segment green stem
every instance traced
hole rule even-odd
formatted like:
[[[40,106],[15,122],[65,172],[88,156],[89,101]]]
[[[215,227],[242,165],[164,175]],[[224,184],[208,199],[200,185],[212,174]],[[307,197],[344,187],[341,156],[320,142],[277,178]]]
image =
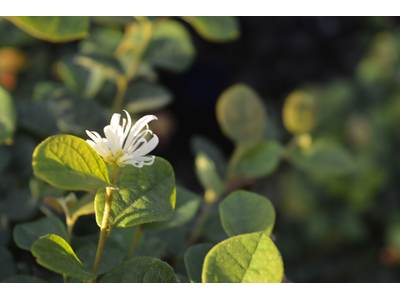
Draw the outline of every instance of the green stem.
[[[66,283],[67,283],[67,278],[66,274],[63,274],[63,282]]]
[[[99,269],[101,257],[104,247],[106,241],[109,235],[109,230],[108,226],[113,196],[114,189],[111,187],[106,187],[106,194],[105,205],[102,223],[100,231],[100,237],[99,241],[93,269],[93,274],[97,275]],[[118,169],[115,165],[111,182],[114,185],[116,181]],[[93,282],[97,281],[95,277],[92,281]]]
[[[139,224],[136,229],[135,235],[132,243],[131,246],[128,258],[129,258],[133,257],[134,251],[136,247],[140,237],[143,231],[143,230],[140,224]]]
[[[119,113],[121,111],[124,98],[126,93],[127,87],[127,81],[125,77],[123,76],[119,76],[116,80],[117,88],[117,92],[115,97],[113,103],[112,111],[115,113]]]
[[[130,80],[134,78],[136,74],[137,68],[139,67],[141,59],[151,39],[153,32],[153,25],[152,23],[147,17],[143,16],[138,16],[134,17],[136,18],[142,28],[142,33],[143,31],[142,37],[137,47],[136,56],[132,63],[127,70],[125,75],[127,80]]]

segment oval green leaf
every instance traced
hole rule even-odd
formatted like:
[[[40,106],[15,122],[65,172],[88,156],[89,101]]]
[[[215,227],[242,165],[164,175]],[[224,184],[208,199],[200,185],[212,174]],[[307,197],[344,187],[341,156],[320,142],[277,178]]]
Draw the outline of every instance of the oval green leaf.
[[[150,257],[135,257],[124,262],[107,273],[99,282],[102,283],[176,283],[177,281],[174,271],[168,264],[158,259]]]
[[[305,149],[298,147],[293,150],[290,154],[289,159],[292,164],[306,172],[319,176],[324,175],[331,176],[347,174],[351,172],[355,169],[355,163],[354,159],[346,149],[335,143],[321,140],[313,143],[309,148]]]
[[[166,160],[156,157],[153,164],[142,168],[138,168],[128,165],[121,169],[115,184],[118,188],[114,193],[109,220],[110,227],[129,227],[144,223],[168,220],[172,215],[175,206],[176,198],[175,179],[172,167]],[[101,227],[104,212],[106,189],[98,189],[95,199],[95,208],[97,224]]]
[[[160,85],[151,84],[145,81],[141,81],[136,83],[131,87],[127,90],[125,97],[124,104],[125,109],[131,114],[140,113],[147,111],[159,109],[169,104],[172,100],[172,96],[171,92],[164,87]]]
[[[109,271],[124,261],[125,255],[124,251],[120,250],[121,249],[105,246],[102,254],[98,274],[103,274]],[[92,270],[94,265],[94,259],[96,256],[97,249],[97,245],[89,245],[79,249],[76,254],[80,260],[87,270]]]
[[[13,233],[15,243],[21,248],[30,251],[33,243],[41,237],[50,234],[54,234],[59,236],[66,240],[68,239],[66,230],[64,225],[55,215],[50,217],[45,217],[33,222],[18,224],[15,226]]]
[[[182,18],[191,24],[198,34],[205,39],[212,42],[227,42],[235,40],[239,38],[240,34],[239,27],[239,23],[237,18],[233,16],[191,16]]]
[[[221,202],[219,207],[222,225],[225,231],[230,237],[243,234],[257,232],[261,231],[265,232],[268,236],[271,235],[275,221],[275,210],[271,202],[266,198],[260,195],[251,192],[240,190],[232,193]]]
[[[87,142],[77,137],[69,135],[56,135],[48,138],[38,145],[34,151],[32,163],[35,174],[42,179],[56,187],[69,190],[88,190],[111,186],[106,166],[103,160]]]
[[[144,56],[144,59],[155,66],[178,72],[182,72],[188,68],[194,59],[195,53],[195,49],[192,43],[190,35],[186,28],[181,24],[174,20],[167,19],[156,23],[151,40]]]
[[[243,176],[257,178],[266,176],[272,173],[276,169],[278,165],[283,152],[283,148],[278,142],[274,141],[270,141],[268,142],[263,142],[258,144],[247,151],[246,151],[244,155],[240,157],[237,167],[237,172]]]
[[[18,27],[36,38],[55,43],[62,43],[82,39],[88,36],[89,20],[87,16],[22,16],[18,17],[4,17],[13,23]]]
[[[284,275],[283,262],[280,253],[270,238],[263,232],[248,234],[232,237],[216,245],[207,255],[204,262],[202,276],[203,283],[281,283]]]
[[[224,91],[222,95],[219,97],[216,108],[217,119],[223,133],[235,142],[241,143],[246,145],[253,144],[261,140],[263,136],[265,125],[267,119],[266,114],[266,110],[261,99],[252,88],[244,84],[237,84]]]
[[[186,223],[192,219],[195,215],[200,205],[201,197],[184,188],[177,185],[176,190],[176,207],[173,213],[172,218],[166,221],[150,223],[145,224],[145,228],[152,230],[161,230],[174,227],[180,226]]]
[[[13,100],[10,95],[5,88],[0,85],[0,144],[5,144],[3,143],[9,144],[12,142],[12,138],[16,129],[16,112],[14,106]]]
[[[202,244],[198,244],[189,248],[185,253],[184,258],[185,266],[191,283],[202,283],[202,272],[204,260],[208,252],[213,248],[213,244],[204,243]]]
[[[0,246],[0,267],[1,265],[0,272],[0,282],[1,282],[14,275],[15,275],[17,269],[12,255],[8,249],[4,247]]]
[[[38,263],[43,266],[54,272],[85,280],[89,280],[95,278],[96,276],[85,269],[83,265],[77,257],[68,243],[62,238],[53,234],[49,234],[39,239],[32,245],[31,250],[32,254],[36,257]]]

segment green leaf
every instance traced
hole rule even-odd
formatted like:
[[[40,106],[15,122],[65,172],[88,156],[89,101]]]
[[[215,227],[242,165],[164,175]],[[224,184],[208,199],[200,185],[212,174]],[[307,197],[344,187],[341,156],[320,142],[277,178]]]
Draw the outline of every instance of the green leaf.
[[[70,246],[65,240],[58,236],[53,234],[49,234],[39,239],[32,245],[31,250],[32,254],[36,257],[38,263],[43,266],[54,272],[81,279],[88,280],[95,278],[96,276],[85,269],[83,265],[77,257]]]
[[[222,131],[233,141],[239,143],[246,145],[250,145],[262,140],[266,121],[267,119],[266,110],[262,101],[258,94],[250,87],[244,84],[237,84],[224,91],[217,101],[216,112],[218,121]]]
[[[232,193],[221,202],[219,206],[222,226],[230,237],[243,234],[264,231],[268,236],[271,235],[275,221],[275,210],[271,202],[266,198],[260,195],[251,192],[240,190]]]
[[[213,243],[218,243],[228,238],[229,237],[224,230],[221,223],[221,220],[219,211],[215,209],[215,210],[210,213],[205,222],[204,227],[204,233],[206,241]]]
[[[190,66],[193,61],[195,54],[195,49],[192,43],[191,38],[189,33],[183,25],[176,21],[168,19],[156,23],[151,40],[144,56],[144,59],[155,66],[178,72],[183,72]]]
[[[281,283],[284,275],[283,262],[280,253],[270,238],[263,232],[248,234],[232,237],[216,245],[207,255],[204,262],[202,276],[202,283]]]
[[[103,274],[109,271],[124,261],[125,256],[123,251],[117,248],[113,248],[108,246],[105,246],[102,254],[98,274]],[[96,256],[97,249],[97,245],[90,245],[79,249],[76,254],[84,266],[88,270],[92,270],[94,265],[94,260]]]
[[[0,85],[0,144],[5,144],[3,143],[9,144],[12,142],[12,138],[16,129],[16,113],[11,95],[9,94],[5,88]]]
[[[0,247],[0,282],[16,274],[16,267],[12,254],[4,247]]]
[[[4,17],[23,30],[36,38],[55,43],[62,43],[76,40],[84,38],[88,36],[89,22],[88,17],[84,16],[24,16],[20,17]]]
[[[27,275],[23,274],[25,275],[16,275],[6,279],[7,280],[2,281],[2,283],[46,283],[45,281],[39,278],[33,276]]]
[[[66,230],[64,224],[60,221],[58,217],[53,216],[49,217],[45,217],[33,222],[18,224],[15,226],[13,233],[15,243],[21,248],[30,251],[33,243],[41,237],[50,234],[54,234],[59,236],[66,240],[68,239]]]
[[[33,176],[32,176],[29,181],[29,185],[31,194],[36,200],[40,201],[44,198],[49,197],[61,197],[65,195],[67,191],[60,189],[56,188],[41,180]]]
[[[268,142],[262,142],[253,147],[247,151],[246,151],[244,155],[240,157],[237,167],[237,172],[244,176],[258,178],[266,176],[272,173],[277,167],[279,163],[281,156],[283,152],[283,148],[278,142],[274,141]]]
[[[284,126],[290,133],[294,134],[298,134],[310,132],[317,124],[317,110],[315,98],[310,94],[301,90],[297,90],[288,95],[285,101],[282,114]]]
[[[90,31],[90,36],[86,39],[81,41],[78,46],[80,52],[87,54],[96,53],[108,56],[113,56],[114,53],[123,36],[123,31],[117,28],[112,28],[97,26],[93,26]]]
[[[151,84],[145,81],[141,81],[136,83],[131,87],[127,91],[125,96],[124,105],[125,109],[131,114],[140,113],[147,111],[159,109],[169,104],[172,100],[172,95],[170,91],[161,85]]]
[[[173,213],[172,218],[167,221],[158,222],[150,223],[145,224],[145,228],[152,230],[161,230],[174,227],[180,226],[186,223],[192,219],[196,214],[200,204],[201,198],[197,195],[182,187],[178,186],[176,188],[176,207]]]
[[[290,153],[289,159],[292,164],[308,173],[318,176],[325,175],[330,176],[347,174],[353,171],[355,167],[355,162],[352,156],[346,149],[339,145],[328,141],[320,140],[315,142],[308,148],[304,149],[297,147]]]
[[[211,159],[214,163],[220,178],[225,178],[226,172],[227,167],[226,162],[224,155],[217,145],[210,140],[204,137],[200,136],[195,136],[191,141],[191,147],[194,155],[201,153],[205,153],[205,155]]]
[[[237,18],[232,16],[191,16],[189,17],[183,17],[183,19],[193,26],[197,33],[205,39],[212,42],[227,42],[235,40],[239,38],[240,34],[239,27],[239,23]]]
[[[174,173],[171,165],[164,159],[157,157],[152,165],[141,168],[137,168],[131,165],[128,165],[121,169],[115,185],[119,188],[114,193],[112,205],[109,220],[110,227],[128,227],[150,222],[169,220],[175,207],[176,198],[176,194]],[[103,217],[105,202],[106,188],[98,189],[95,199],[95,207],[97,224],[101,227]]]
[[[177,281],[176,276],[172,268],[166,263],[158,259],[150,257],[135,257],[124,262],[107,273],[99,282],[102,283],[176,283]]]
[[[200,153],[196,155],[195,162],[195,172],[198,179],[200,183],[205,190],[211,190],[217,195],[221,194],[224,191],[225,187],[223,180],[219,176],[216,166],[213,160],[204,153],[200,151]]]
[[[0,202],[0,215],[5,215],[9,221],[16,221],[18,222],[27,220],[34,216],[38,212],[37,205],[37,200],[32,197],[29,192],[28,188],[22,188],[24,189],[13,190],[8,193]]]
[[[111,185],[109,179],[107,169],[103,160],[87,142],[80,138],[69,135],[59,135],[48,138],[37,146],[33,154],[33,158],[32,163],[35,174],[47,182],[59,188],[70,190],[85,190],[96,189]]]
[[[189,248],[185,253],[184,260],[187,272],[191,283],[201,283],[203,279],[201,278],[204,260],[208,252],[213,248],[213,244],[204,243],[202,244],[198,244]]]

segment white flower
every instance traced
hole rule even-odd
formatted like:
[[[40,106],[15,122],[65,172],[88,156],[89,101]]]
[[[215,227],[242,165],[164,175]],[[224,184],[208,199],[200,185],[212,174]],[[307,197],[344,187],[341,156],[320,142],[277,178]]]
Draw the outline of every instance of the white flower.
[[[144,156],[153,150],[157,145],[159,141],[158,137],[149,130],[147,123],[158,118],[153,115],[147,115],[138,120],[131,128],[131,119],[129,114],[124,110],[127,116],[128,122],[124,117],[122,127],[120,124],[121,115],[117,113],[113,114],[110,124],[104,128],[104,131],[106,138],[103,138],[96,132],[85,131],[92,140],[86,140],[100,156],[102,156],[105,161],[111,164],[115,164],[120,167],[130,164],[136,167],[140,168],[144,165],[150,165],[154,162],[155,156]],[[148,133],[153,136],[148,142],[145,137]],[[145,130],[141,131],[144,126],[146,126]]]

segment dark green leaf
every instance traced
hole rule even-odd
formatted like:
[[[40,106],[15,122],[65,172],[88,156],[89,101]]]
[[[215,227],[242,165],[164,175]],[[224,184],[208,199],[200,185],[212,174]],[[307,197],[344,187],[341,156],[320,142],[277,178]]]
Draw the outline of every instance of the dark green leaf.
[[[153,230],[162,230],[168,228],[180,226],[186,223],[192,219],[195,215],[199,207],[201,200],[199,196],[177,185],[176,190],[176,207],[173,213],[172,218],[167,221],[158,222],[150,223],[145,224],[145,228]]]
[[[108,27],[95,26],[90,29],[90,35],[87,39],[83,40],[79,43],[79,48],[80,52],[87,54],[96,53],[108,56],[113,56],[114,53],[118,45],[122,38],[123,33],[120,29]]]
[[[185,253],[184,258],[186,269],[190,279],[191,283],[202,283],[202,278],[201,278],[204,260],[208,252],[212,249],[214,245],[205,243],[203,244],[198,244],[189,248]]]
[[[36,38],[55,43],[62,43],[84,38],[88,36],[89,22],[88,17],[82,16],[24,16],[20,17],[5,17],[10,21],[20,28]]]
[[[31,252],[36,258],[38,263],[54,272],[81,279],[90,280],[97,276],[87,271],[77,257],[68,243],[60,237],[56,235],[51,234],[40,238],[32,245]]]
[[[129,227],[144,223],[167,220],[171,217],[175,207],[176,195],[174,172],[171,165],[162,158],[156,157],[153,164],[142,168],[138,168],[128,165],[122,168],[116,181],[116,185],[119,189],[114,191],[113,201],[109,219],[109,223],[111,227]],[[99,226],[101,226],[104,211],[105,201],[105,188],[98,190],[95,200],[96,219]]]
[[[125,256],[123,251],[117,248],[113,248],[111,247],[105,246],[102,254],[98,274],[103,274],[107,272],[124,261],[124,256]],[[97,245],[90,245],[79,249],[76,254],[80,260],[87,270],[92,270],[93,268],[97,250]]]
[[[48,197],[61,197],[65,195],[67,191],[60,189],[56,188],[41,180],[35,177],[31,177],[29,181],[29,185],[31,194],[36,200],[41,201],[43,198]]]
[[[93,192],[89,192],[91,193],[88,193],[84,196],[77,202],[70,207],[69,212],[71,216],[71,218],[75,219],[81,216],[85,215],[92,214],[95,212],[94,207],[94,199],[95,195]]]
[[[151,84],[145,81],[141,81],[136,83],[128,89],[125,96],[124,105],[125,109],[131,114],[140,113],[147,111],[159,109],[169,104],[172,100],[172,96],[171,92],[164,87],[159,85]]]
[[[204,37],[203,38],[212,42],[227,42],[238,39],[240,35],[238,19],[232,16],[191,16],[189,17],[183,17],[183,19],[190,23],[200,36]]]
[[[155,66],[178,72],[181,72],[187,69],[193,61],[195,54],[195,49],[192,43],[190,35],[182,24],[173,20],[167,19],[156,23],[151,41],[143,58]]]
[[[174,271],[168,264],[158,259],[150,257],[135,257],[124,262],[107,273],[100,281],[100,283],[176,283],[177,281]]]
[[[13,100],[10,95],[5,88],[0,85],[0,145],[5,143],[10,144],[16,128],[16,114],[14,106]]]
[[[4,214],[8,220],[13,221],[24,221],[30,218],[36,214],[38,210],[37,207],[37,201],[30,194],[28,188],[24,188],[20,190],[13,190],[8,193],[0,203],[0,214]]]
[[[317,175],[340,175],[347,174],[353,171],[355,167],[355,163],[350,153],[346,149],[335,143],[321,140],[315,142],[307,149],[302,149],[299,147],[295,148],[291,153],[289,158],[290,162],[297,167],[307,172]]]
[[[237,167],[237,172],[242,175],[249,177],[257,178],[266,176],[272,173],[277,167],[279,163],[281,156],[283,152],[283,147],[279,143],[274,141],[264,142],[258,144],[247,151],[244,155],[240,157]]]
[[[283,264],[281,256],[278,250],[270,238],[263,232],[248,234],[232,237],[216,245],[207,255],[204,262],[202,276],[203,283],[221,283],[225,282],[232,283],[281,283],[283,279]]]
[[[12,276],[16,273],[16,267],[11,253],[4,247],[0,247],[0,282]]]
[[[34,151],[32,163],[35,174],[49,183],[59,188],[71,190],[86,190],[95,189],[111,185],[109,179],[105,163],[87,142],[82,139],[69,135],[60,135],[50,137],[38,145]]]
[[[253,144],[261,140],[263,136],[266,120],[266,111],[262,100],[252,88],[244,84],[237,84],[224,91],[222,95],[219,97],[216,108],[217,118],[222,131],[231,139],[235,142],[241,143],[247,145]]]
[[[220,214],[218,210],[214,210],[216,211],[211,212],[209,216],[207,218],[204,225],[204,233],[205,237],[208,242],[217,243],[221,242],[229,237],[224,230],[221,223]]]
[[[233,236],[249,233],[264,231],[268,236],[271,235],[275,221],[275,210],[271,202],[266,198],[260,195],[246,191],[236,191],[232,193],[221,202],[219,207],[222,225],[228,235],[232,237]]]
[[[2,283],[46,283],[45,281],[39,278],[33,276],[27,275],[16,275],[11,277],[6,279],[7,280],[2,281]]]
[[[68,239],[66,230],[64,224],[60,221],[58,217],[53,216],[49,217],[45,217],[33,222],[18,224],[15,226],[13,233],[15,243],[21,248],[30,251],[33,243],[41,237],[50,234],[54,234],[59,236],[66,240]]]

